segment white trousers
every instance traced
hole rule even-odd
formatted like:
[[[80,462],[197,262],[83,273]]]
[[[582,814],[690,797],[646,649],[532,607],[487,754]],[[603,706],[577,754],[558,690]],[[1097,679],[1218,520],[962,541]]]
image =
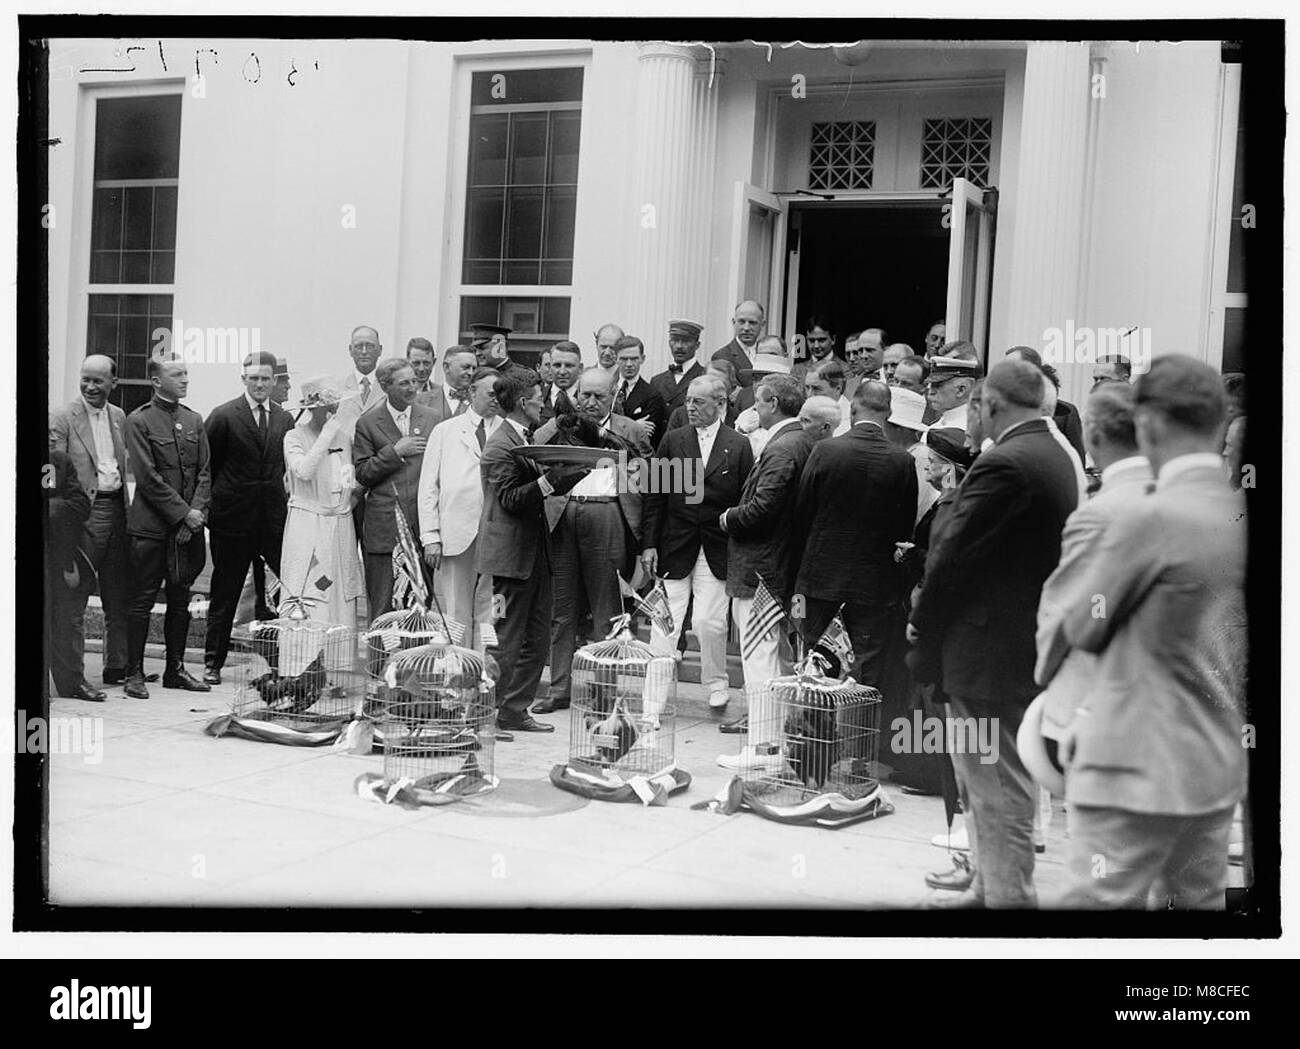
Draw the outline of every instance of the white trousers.
[[[478,574],[475,567],[477,536],[463,553],[452,556],[444,556],[435,578],[434,586],[445,615],[466,627],[466,635],[461,644],[472,649],[478,640],[478,634],[482,624],[491,622],[492,576]]]
[[[781,720],[779,712],[771,700],[769,684],[772,679],[792,673],[793,665],[781,657],[780,629],[770,629],[768,634],[757,642],[753,652],[746,658],[744,654],[749,643],[748,624],[753,598],[732,598],[732,614],[740,629],[744,685],[749,721],[748,742],[754,744],[779,742],[781,734]]]
[[[701,654],[701,684],[708,692],[725,691],[729,688],[726,665],[727,617],[728,603],[725,581],[714,577],[702,547],[691,575],[684,579],[664,581],[672,617],[674,630],[671,636],[665,635],[652,623],[650,644],[656,655],[671,655],[675,652],[690,598],[694,595],[693,628],[700,642]]]

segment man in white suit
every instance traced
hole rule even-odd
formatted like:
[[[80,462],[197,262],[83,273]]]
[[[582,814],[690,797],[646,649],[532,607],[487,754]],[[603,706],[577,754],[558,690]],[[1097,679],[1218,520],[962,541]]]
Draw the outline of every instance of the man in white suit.
[[[473,648],[482,624],[491,622],[492,578],[476,572],[477,539],[483,501],[480,461],[484,445],[500,423],[493,388],[499,372],[482,367],[472,375],[467,409],[434,427],[426,446],[418,490],[419,533],[426,563],[434,575],[434,585],[446,615],[467,627],[463,644]]]
[[[1061,542],[1061,560],[1043,587],[1038,613],[1036,681],[1044,687],[1042,733],[1046,739],[1059,743],[1096,673],[1096,655],[1070,649],[1063,632],[1064,615],[1076,597],[1080,580],[1094,564],[1101,539],[1111,520],[1145,498],[1153,479],[1149,462],[1138,450],[1134,421],[1133,389],[1128,384],[1106,383],[1089,397],[1083,417],[1084,442],[1101,474],[1101,489],[1067,519]]]
[[[1143,908],[1158,878],[1175,908],[1222,909],[1225,904],[1230,826],[1234,809],[1244,794],[1247,766],[1242,708],[1248,655],[1244,596],[1247,532],[1244,498],[1229,485],[1219,456],[1227,403],[1219,375],[1206,365],[1182,354],[1158,357],[1134,387],[1136,441],[1156,474],[1155,492],[1121,512],[1108,526],[1066,612],[1062,630],[1069,647],[1098,654],[1097,674],[1061,744],[1069,818],[1067,908]]]

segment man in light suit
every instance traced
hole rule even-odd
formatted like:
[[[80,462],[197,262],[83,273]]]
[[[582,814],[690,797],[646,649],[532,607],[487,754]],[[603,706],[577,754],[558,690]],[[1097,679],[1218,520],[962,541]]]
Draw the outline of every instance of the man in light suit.
[[[78,534],[78,546],[97,573],[105,623],[102,679],[105,684],[120,684],[124,680],[127,660],[126,616],[129,587],[130,541],[125,527],[129,502],[123,410],[108,400],[116,383],[116,364],[110,357],[95,355],[86,358],[81,368],[79,396],[50,415],[50,448],[69,456],[77,482],[90,502],[90,514]],[[53,634],[50,640],[52,668],[57,695],[102,702],[105,694],[84,678],[84,612],[90,588],[83,587],[54,587]]]
[[[392,609],[393,585],[392,553],[398,541],[395,508],[400,507],[414,534],[418,528],[418,488],[427,442],[435,423],[431,409],[414,404],[416,383],[413,370],[405,360],[396,358],[384,360],[375,372],[386,393],[386,401],[357,418],[353,443],[353,462],[356,481],[365,489],[362,545],[370,620]]]
[[[358,396],[361,400],[361,412],[365,411],[384,400],[384,393],[376,373],[376,367],[382,352],[377,330],[368,326],[359,326],[351,333],[349,351],[354,367],[340,378],[340,382],[346,396]]]
[[[539,722],[529,713],[547,659],[552,603],[550,536],[544,505],[546,496],[570,491],[587,473],[587,469],[553,468],[544,473],[513,455],[512,450],[527,444],[527,430],[539,425],[542,397],[539,376],[530,370],[517,369],[495,381],[495,397],[503,422],[485,445],[481,461],[484,496],[477,555],[477,570],[493,579],[497,645],[487,647],[499,666],[497,686],[497,726],[508,732],[553,732],[555,726]]]
[[[1038,792],[1016,749],[1016,735],[1025,711],[1038,691],[1034,678],[1036,621],[1042,586],[1059,561],[1061,530],[1080,501],[1070,451],[1057,443],[1042,416],[1043,374],[1029,362],[1012,359],[999,362],[984,382],[981,395],[982,429],[995,443],[979,455],[952,502],[941,534],[928,551],[923,585],[906,634],[919,651],[914,667],[937,665],[955,716],[997,735],[993,753],[955,752],[952,757],[964,808],[976,873],[969,891],[944,903],[946,907],[1035,908],[1033,824]]]
[[[738,304],[733,312],[733,337],[730,342],[713,353],[712,358],[728,360],[735,370],[739,384],[743,387],[750,387],[753,382],[752,370],[757,341],[765,326],[765,310],[761,304],[752,300],[745,300]]]
[[[1246,503],[1230,488],[1219,454],[1227,404],[1219,376],[1204,364],[1181,354],[1158,357],[1134,386],[1136,441],[1156,474],[1155,491],[1111,521],[1064,617],[1063,635],[1070,646],[1099,656],[1093,682],[1060,748],[1065,769],[1070,831],[1066,860],[1069,885],[1063,903],[1073,908],[1143,908],[1158,877],[1176,908],[1222,909],[1225,904],[1229,835],[1234,807],[1244,795],[1248,752],[1242,745],[1244,688],[1248,655],[1244,587],[1247,545]]]
[[[464,412],[435,427],[424,452],[419,484],[419,535],[426,564],[431,572],[446,615],[467,627],[463,643],[467,648],[475,645],[480,625],[490,621],[492,580],[479,574],[476,566],[479,526],[483,502],[481,459],[484,446],[501,422],[495,407],[495,383],[499,376],[493,369],[476,369],[471,381],[468,406]],[[477,360],[471,350],[466,359]]]
[[[617,451],[609,451],[610,465],[591,471],[569,492],[549,496],[545,505],[552,557],[554,610],[551,625],[550,684],[547,698],[533,707],[533,713],[547,713],[570,707],[570,670],[576,644],[577,614],[583,599],[591,611],[595,637],[605,638],[624,606],[618,577],[630,578],[642,531],[642,495],[628,482],[628,463],[619,460]],[[639,426],[611,410],[614,399],[612,374],[601,366],[584,369],[574,390],[576,410],[628,445],[631,465],[652,451]],[[534,444],[556,444],[560,431],[553,419],[536,430]]]
[[[417,380],[416,404],[430,409],[435,415],[435,425],[465,412],[469,406],[470,396],[469,384],[477,368],[477,356],[471,347],[461,345],[453,346],[444,351],[443,360],[444,383],[436,383],[431,380],[434,358],[433,348],[424,339],[413,339],[407,350],[407,358],[415,371]],[[422,383],[420,378],[422,373],[426,376]]]
[[[1102,475],[1101,489],[1070,516],[1062,533],[1060,562],[1043,587],[1038,613],[1036,681],[1044,688],[1042,732],[1046,739],[1058,744],[1095,675],[1096,657],[1087,652],[1071,650],[1063,637],[1063,616],[1075,600],[1080,579],[1092,568],[1102,536],[1111,521],[1145,498],[1153,478],[1149,464],[1138,448],[1134,423],[1132,386],[1107,382],[1090,395],[1083,418],[1084,441]]]

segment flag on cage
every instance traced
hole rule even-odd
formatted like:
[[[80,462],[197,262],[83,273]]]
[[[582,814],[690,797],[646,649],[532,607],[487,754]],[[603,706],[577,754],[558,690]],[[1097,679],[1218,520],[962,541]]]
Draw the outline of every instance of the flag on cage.
[[[643,597],[626,581],[616,573],[622,595],[633,602],[637,611],[647,615],[663,634],[672,635],[674,624],[668,601],[667,591],[662,579],[657,579],[653,588]]]
[[[396,607],[408,607],[411,599],[422,608],[427,607],[428,597],[420,564],[419,550],[400,505],[394,505],[397,536],[397,543],[393,552],[394,584],[394,603]],[[402,595],[400,602],[398,598],[399,587]]]
[[[855,656],[849,635],[842,616],[843,605],[822,634],[816,645],[832,655],[839,661],[841,670],[840,677],[847,676],[854,661]]]
[[[742,658],[747,659],[751,658],[760,641],[770,633],[780,622],[786,618],[780,604],[760,576],[751,602],[748,619],[745,625]]]
[[[283,584],[277,573],[276,574],[268,563],[264,565],[265,588],[265,596],[267,604],[270,609],[278,609],[283,596]]]
[[[479,635],[481,642],[484,647],[497,647],[499,644],[498,637],[492,622],[487,621],[480,624],[479,631]]]

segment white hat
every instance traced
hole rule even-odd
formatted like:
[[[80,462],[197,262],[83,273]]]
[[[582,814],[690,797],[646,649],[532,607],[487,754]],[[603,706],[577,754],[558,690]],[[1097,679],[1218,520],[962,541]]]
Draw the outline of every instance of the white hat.
[[[922,421],[927,403],[925,397],[915,392],[899,386],[890,386],[891,406],[888,422],[905,428],[922,432],[929,428]]]
[[[1065,794],[1065,781],[1063,775],[1050,760],[1042,733],[1042,722],[1047,693],[1043,691],[1032,701],[1023,718],[1017,733],[1017,752],[1026,768],[1037,783],[1059,796]]]
[[[790,375],[792,371],[791,363],[788,358],[776,354],[766,353],[758,353],[754,355],[752,370],[754,374],[762,373]]]

